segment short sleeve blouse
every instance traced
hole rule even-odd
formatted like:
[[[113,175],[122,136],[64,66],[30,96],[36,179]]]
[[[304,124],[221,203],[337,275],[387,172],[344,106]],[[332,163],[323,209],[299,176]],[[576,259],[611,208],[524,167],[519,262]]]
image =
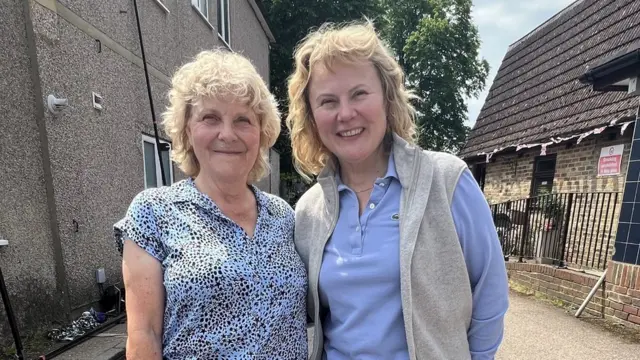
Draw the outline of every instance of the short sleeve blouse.
[[[130,205],[125,217],[114,225],[116,244],[121,254],[124,239],[130,239],[161,263],[166,294],[164,316],[163,359],[307,359],[306,319],[306,302],[307,280],[305,268],[295,250],[293,241],[294,213],[290,206],[283,200],[252,187],[258,203],[258,219],[253,237],[249,238],[243,229],[223,214],[211,199],[197,189],[192,179],[186,179],[167,187],[148,189],[137,195]]]

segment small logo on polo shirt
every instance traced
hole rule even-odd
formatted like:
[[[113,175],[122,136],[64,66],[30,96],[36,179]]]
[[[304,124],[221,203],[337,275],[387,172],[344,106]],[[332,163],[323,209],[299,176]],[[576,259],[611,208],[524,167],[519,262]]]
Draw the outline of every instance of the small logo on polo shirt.
[[[399,215],[400,214],[396,213],[392,215],[391,218],[393,220],[399,220]]]

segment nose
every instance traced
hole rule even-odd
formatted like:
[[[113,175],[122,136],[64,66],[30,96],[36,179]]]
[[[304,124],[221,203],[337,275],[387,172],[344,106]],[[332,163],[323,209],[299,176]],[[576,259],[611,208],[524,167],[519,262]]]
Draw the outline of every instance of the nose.
[[[234,129],[232,121],[223,121],[221,125],[220,130],[218,134],[218,139],[225,142],[231,142],[236,140],[237,136]]]
[[[356,113],[355,109],[349,101],[342,101],[339,108],[338,113],[338,121],[346,121],[350,120],[355,117],[355,113]]]

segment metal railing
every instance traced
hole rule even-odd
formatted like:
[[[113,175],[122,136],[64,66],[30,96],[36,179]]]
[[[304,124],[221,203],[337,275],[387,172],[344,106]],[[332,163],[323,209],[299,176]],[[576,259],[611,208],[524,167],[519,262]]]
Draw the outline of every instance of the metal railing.
[[[619,192],[594,192],[590,193],[556,193],[490,205],[505,258],[516,257],[521,261],[525,259],[535,259],[542,263],[554,264],[562,266],[570,265],[584,268],[605,269],[611,248],[614,244],[615,228],[619,214]]]

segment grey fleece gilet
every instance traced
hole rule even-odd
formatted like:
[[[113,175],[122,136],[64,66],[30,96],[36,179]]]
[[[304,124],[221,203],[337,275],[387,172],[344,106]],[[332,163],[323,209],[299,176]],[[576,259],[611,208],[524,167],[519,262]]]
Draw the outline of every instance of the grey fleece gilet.
[[[447,360],[451,359],[460,360],[470,359],[467,331],[470,325],[472,310],[472,295],[466,265],[451,213],[451,204],[453,192],[466,165],[461,159],[448,154],[425,151],[408,143],[394,134],[393,150],[396,169],[402,188],[402,196],[400,206],[400,263],[402,307],[407,341],[410,359]],[[325,245],[333,231],[337,222],[339,201],[333,166],[327,166],[318,177],[318,182],[301,197],[296,206],[295,244],[298,252],[307,267],[309,279],[308,304],[308,314],[314,325],[313,345],[310,360],[321,360],[323,352],[323,335],[321,321],[325,311],[319,307],[318,280]]]

